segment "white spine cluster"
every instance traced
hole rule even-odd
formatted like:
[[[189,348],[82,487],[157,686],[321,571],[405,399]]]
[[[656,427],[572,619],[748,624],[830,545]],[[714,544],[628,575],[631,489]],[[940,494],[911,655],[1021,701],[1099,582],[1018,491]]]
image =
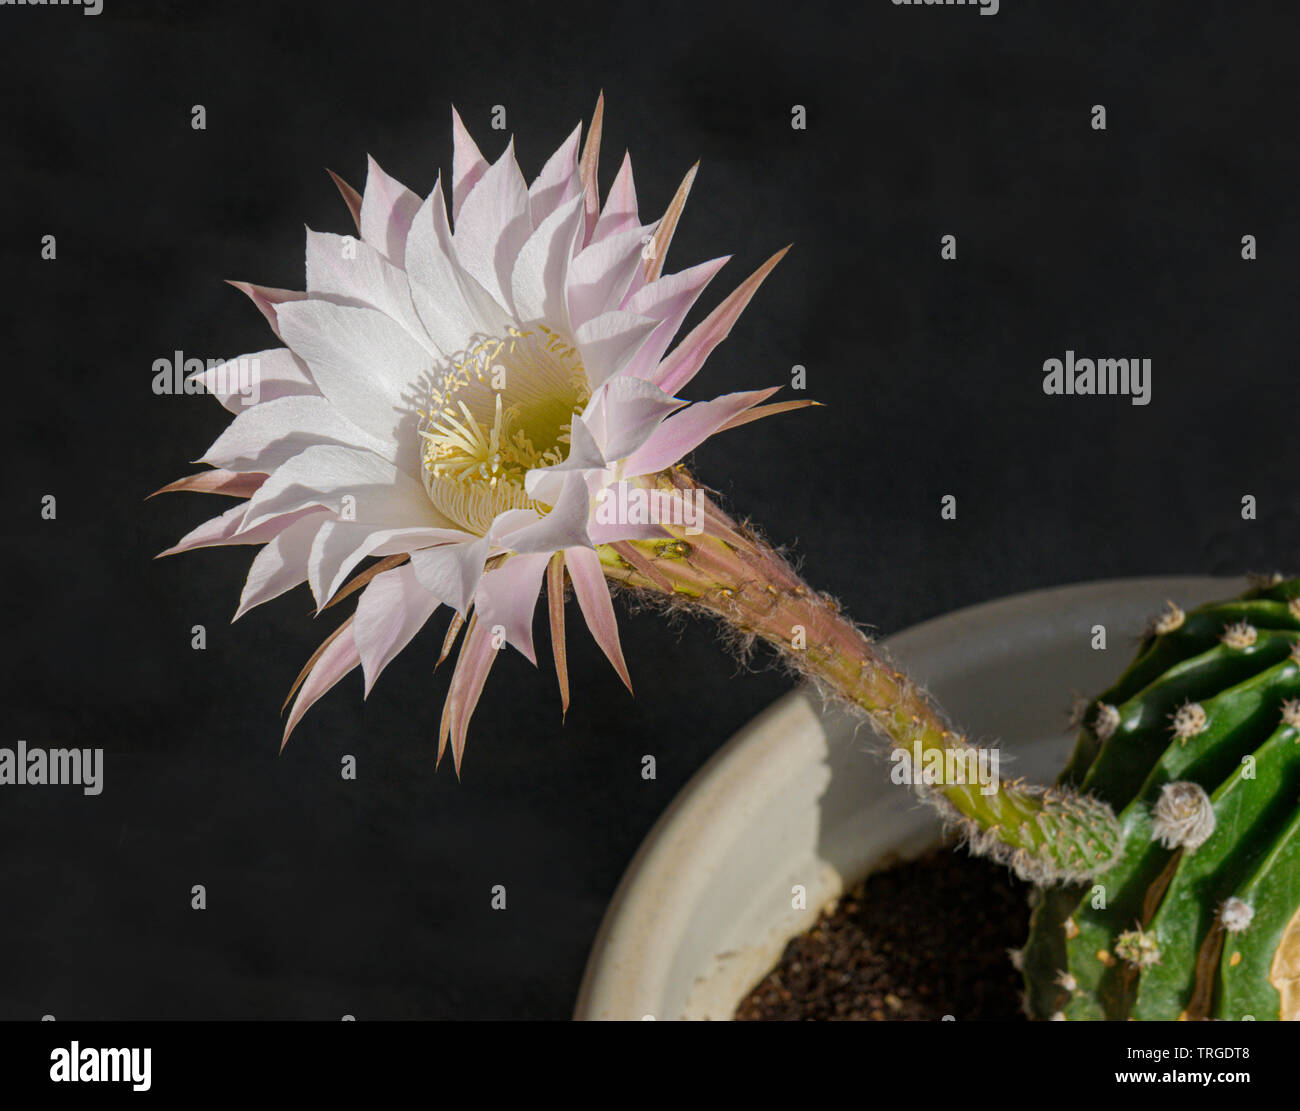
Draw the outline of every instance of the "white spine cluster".
[[[1152,813],[1152,840],[1159,840],[1166,849],[1182,848],[1193,851],[1206,841],[1214,830],[1216,821],[1212,805],[1206,792],[1198,784],[1188,781],[1178,781],[1164,785]]]
[[[1117,955],[1126,962],[1142,970],[1161,962],[1161,952],[1154,936],[1145,932],[1140,928],[1120,933],[1113,948]]]
[[[1099,702],[1093,724],[1094,731],[1098,739],[1104,742],[1114,734],[1121,722],[1121,716],[1117,708],[1111,704]]]
[[[1254,908],[1244,901],[1234,896],[1224,901],[1219,910],[1219,922],[1228,933],[1234,934],[1241,933],[1249,927],[1255,914]]]
[[[1185,744],[1187,740],[1202,733],[1208,728],[1209,720],[1208,714],[1199,703],[1187,702],[1171,715],[1172,723],[1171,727],[1175,737]]]
[[[1283,701],[1281,709],[1281,719],[1284,724],[1294,729],[1300,730],[1300,699],[1289,699]]]
[[[1253,646],[1258,640],[1258,630],[1244,619],[1226,626],[1220,638],[1222,643],[1229,648],[1239,650]]]
[[[1167,610],[1156,617],[1152,623],[1152,630],[1157,635],[1165,635],[1174,631],[1181,627],[1185,620],[1185,612],[1172,601],[1167,601]]]

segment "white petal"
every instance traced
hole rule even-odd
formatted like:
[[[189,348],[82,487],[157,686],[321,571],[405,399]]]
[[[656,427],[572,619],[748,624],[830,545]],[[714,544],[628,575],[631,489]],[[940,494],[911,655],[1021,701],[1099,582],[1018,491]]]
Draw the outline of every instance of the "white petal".
[[[572,546],[591,546],[586,527],[590,513],[591,499],[585,475],[578,470],[564,476],[560,493],[550,512],[535,523],[517,531],[501,536],[500,541],[502,545],[520,554],[539,552],[551,553]]]
[[[412,299],[427,331],[443,355],[455,356],[469,347],[473,338],[484,334],[501,335],[512,321],[507,311],[468,273],[455,261],[455,252],[447,219],[440,180],[414,218],[407,243],[406,264]]]
[[[431,383],[432,357],[399,325],[378,310],[309,300],[282,305],[279,315],[282,334],[290,347],[307,362],[319,390],[343,415],[386,445],[385,457],[418,464],[420,408],[427,404],[427,391]]]
[[[301,518],[317,511],[311,508],[292,513],[273,517],[252,527],[245,527],[244,522],[247,507],[241,504],[196,527],[175,545],[159,554],[158,558],[203,547],[266,543]]]
[[[369,158],[367,179],[364,191],[360,216],[362,238],[382,253],[398,267],[403,266],[406,236],[412,219],[420,204],[418,197],[384,172],[373,158]]]
[[[572,333],[565,294],[568,271],[585,219],[584,196],[579,193],[545,219],[520,250],[512,274],[512,294],[516,315],[522,321],[546,320],[552,327],[560,327],[566,335]]]
[[[190,376],[189,380],[198,380],[206,391],[216,396],[228,411],[238,415],[254,405],[286,396],[319,395],[305,364],[286,348],[277,348],[240,356]]]
[[[580,123],[561,146],[554,152],[528,190],[531,222],[534,228],[539,228],[544,221],[562,205],[583,191],[578,172],[578,154],[582,129]]]
[[[304,395],[275,399],[241,412],[198,461],[236,472],[259,471],[270,472],[310,446],[326,443],[342,444],[386,454],[390,447],[346,419],[325,397]]]
[[[594,389],[625,368],[648,338],[660,324],[659,320],[619,311],[605,313],[586,322],[576,329],[574,337],[580,347],[582,360],[590,385]]]
[[[343,585],[347,577],[360,561],[371,555],[387,555],[460,539],[464,534],[457,530],[422,527],[391,529],[378,529],[370,524],[330,520],[319,529],[308,557],[307,578],[318,607],[323,607]]]
[[[411,565],[422,587],[433,593],[440,601],[464,615],[482,574],[491,543],[486,536],[467,541],[428,548],[412,553]]]
[[[434,510],[421,483],[398,470],[393,464],[370,452],[339,446],[310,446],[275,470],[247,504],[246,528],[272,516],[314,506],[323,506],[349,521],[392,528],[415,527],[444,528],[453,526]]]
[[[467,130],[458,112],[453,106],[453,218],[457,220],[465,198],[487,170],[488,165]]]
[[[490,167],[467,197],[456,223],[453,240],[458,262],[503,306],[511,308],[509,296],[510,276],[517,255],[533,230],[529,214],[527,188],[514,156],[513,140],[501,157]]]
[[[391,263],[373,247],[354,238],[308,230],[306,254],[308,292],[314,297],[324,297],[336,304],[368,307],[378,310],[401,325],[408,334],[429,353],[437,351],[415,310],[406,274]]]
[[[306,580],[308,559],[315,536],[327,519],[325,512],[315,512],[302,517],[269,541],[257,554],[250,568],[234,620],[256,606],[275,598]]]

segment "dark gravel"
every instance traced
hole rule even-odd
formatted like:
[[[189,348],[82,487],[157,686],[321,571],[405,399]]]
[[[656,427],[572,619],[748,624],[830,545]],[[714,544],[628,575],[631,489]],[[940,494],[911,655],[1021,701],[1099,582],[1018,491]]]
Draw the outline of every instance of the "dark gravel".
[[[939,1020],[948,1014],[959,1020],[1022,1020],[1020,976],[1012,967],[1006,950],[1023,946],[1028,927],[1027,887],[1009,875],[1006,869],[966,855],[964,851],[944,850],[875,874],[847,895],[807,933],[790,941],[777,967],[757,985],[736,1011],[736,1020]]]

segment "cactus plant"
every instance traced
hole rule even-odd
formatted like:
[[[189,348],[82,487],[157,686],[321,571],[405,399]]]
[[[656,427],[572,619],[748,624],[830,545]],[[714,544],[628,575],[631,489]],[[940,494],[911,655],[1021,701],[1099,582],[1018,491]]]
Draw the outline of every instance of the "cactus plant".
[[[962,835],[973,852],[990,855],[1035,883],[1031,938],[1018,958],[1026,979],[1026,1007],[1032,1017],[1077,1019],[1300,1018],[1300,662],[1300,579],[1268,582],[1239,598],[1183,612],[1174,606],[1153,624],[1128,670],[1087,711],[1072,759],[1052,789],[1001,780],[986,792],[971,782],[940,781],[917,788]],[[829,696],[863,713],[895,748],[911,755],[978,751],[947,723],[930,698],[887,659],[831,598],[807,587],[778,552],[707,499],[703,531],[694,537],[667,525],[671,539],[620,542],[598,548],[607,577],[669,606],[685,606],[717,616],[744,648],[762,638]],[[644,481],[699,491],[681,467]]]
[[[1300,580],[1270,582],[1234,600],[1206,605],[1185,614],[1175,606],[1151,627],[1129,668],[1090,708],[1061,783],[1105,801],[1116,810],[1124,834],[1117,862],[1086,885],[1070,884],[1037,892],[1028,945],[1021,956],[1030,1013],[1039,1018],[1094,1019],[1300,1018],[1300,740]]]

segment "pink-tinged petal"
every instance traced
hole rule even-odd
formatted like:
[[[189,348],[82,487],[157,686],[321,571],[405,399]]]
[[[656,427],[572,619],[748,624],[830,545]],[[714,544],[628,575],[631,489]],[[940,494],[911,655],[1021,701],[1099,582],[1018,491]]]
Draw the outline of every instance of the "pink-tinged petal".
[[[568,271],[581,230],[584,216],[583,198],[580,193],[570,198],[545,219],[522,247],[515,262],[511,280],[512,301],[518,318],[526,322],[543,320],[569,334],[571,330],[565,293]]]
[[[410,445],[418,444],[419,408],[425,401],[420,384],[427,379],[431,363],[429,353],[398,324],[378,310],[341,305],[314,299],[281,308],[280,323],[285,342],[306,362],[322,395],[351,421],[385,445],[384,457],[415,466],[418,460]]]
[[[309,447],[328,443],[351,446],[381,454],[391,451],[390,447],[343,417],[324,397],[304,395],[285,397],[266,402],[240,413],[206,451],[199,461],[215,467],[238,472],[255,471],[269,473]]]
[[[686,337],[649,377],[667,393],[677,394],[692,380],[712,350],[726,338],[732,327],[767,276],[790,248],[786,247],[776,253],[763,264],[719,305]]]
[[[620,460],[636,451],[668,416],[686,405],[686,401],[671,397],[652,384],[642,379],[623,375],[609,380],[593,399],[581,421],[589,428],[605,460]]]
[[[248,503],[245,525],[251,527],[273,516],[318,505],[330,510],[346,521],[387,528],[447,528],[454,527],[433,508],[421,482],[398,470],[393,464],[370,452],[337,445],[318,445],[307,448],[277,468]]]
[[[267,478],[266,474],[257,472],[239,473],[218,468],[202,472],[173,481],[147,497],[151,498],[167,492],[196,492],[222,494],[240,498],[250,498]]]
[[[327,520],[327,514],[318,511],[296,521],[273,538],[258,552],[251,565],[233,622],[254,607],[277,597],[300,584],[306,580],[308,559],[314,538]]]
[[[302,685],[285,728],[281,749],[286,745],[289,737],[308,709],[346,675],[359,665],[360,659],[357,647],[350,628],[344,627],[340,634],[330,641]],[[349,617],[348,626],[354,620]]]
[[[633,523],[620,519],[626,515],[619,511],[619,487],[624,484],[614,484],[601,491],[594,511],[587,525],[588,535],[593,545],[612,544],[628,540],[660,540],[670,538],[670,534],[657,523]]]
[[[589,382],[593,390],[615,375],[623,371],[661,322],[655,319],[621,311],[614,311],[601,314],[576,328],[574,337],[578,344]]]
[[[766,417],[813,406],[820,407],[823,403],[813,400],[800,400],[777,403],[756,407],[740,414],[721,426],[717,431],[727,431]]]
[[[327,168],[327,172],[338,189],[352,216],[356,229],[360,233],[361,225],[361,215],[362,198],[360,193],[339,175]]]
[[[565,636],[564,575],[564,560],[562,552],[555,552],[548,562],[546,577],[552,648],[562,703],[562,720],[567,713],[570,697]]]
[[[322,527],[316,536],[307,560],[307,579],[319,609],[324,609],[359,562],[371,555],[387,555],[409,551],[435,544],[444,544],[462,540],[465,534],[458,530],[420,527],[389,529],[348,521],[330,521]]]
[[[406,273],[396,267],[369,244],[329,233],[319,233],[307,229],[306,263],[308,292],[312,298],[322,298],[336,304],[377,310],[398,323],[428,354],[436,353],[436,348],[426,331],[414,306]]]
[[[626,153],[589,241],[595,243],[640,224],[630,156]]]
[[[320,395],[305,364],[286,348],[277,348],[238,357],[192,375],[186,381],[198,381],[204,390],[216,397],[228,411],[238,415],[254,405],[287,396]]]
[[[244,528],[246,506],[241,504],[233,507],[217,517],[205,522],[194,529],[172,547],[161,552],[154,558],[160,558],[202,547],[266,543],[296,521],[316,510],[310,508],[283,515],[261,522],[255,527]]]
[[[660,222],[660,226],[654,238],[654,248],[646,264],[645,277],[647,283],[656,281],[661,275],[671,241],[699,167],[698,161],[686,174]]]
[[[711,280],[727,261],[729,256],[724,256],[657,280],[643,287],[627,300],[624,310],[663,321],[623,370],[624,375],[648,378],[656,369],[662,356],[677,333],[691,308]]]
[[[642,270],[642,252],[646,241],[655,229],[655,225],[634,226],[588,246],[575,257],[569,269],[566,294],[571,324],[574,329],[607,311],[619,309],[623,304],[634,276]]]
[[[452,113],[453,141],[453,194],[452,217],[457,221],[465,199],[487,170],[488,166],[465,126],[457,110],[453,106]]]
[[[631,693],[632,686],[622,652],[614,610],[599,558],[594,550],[584,547],[574,547],[564,550],[565,561],[581,611],[593,636]]]
[[[361,590],[376,576],[409,561],[409,552],[404,551],[396,554],[385,556],[355,576],[333,596],[327,604],[320,608],[322,612],[337,605],[357,591]]]
[[[534,229],[538,228],[558,209],[582,192],[578,169],[578,153],[582,129],[580,123],[560,147],[554,152],[528,190],[531,223]]]
[[[423,588],[432,593],[442,602],[461,613],[466,614],[483,573],[484,565],[490,550],[490,541],[486,536],[469,540],[427,548],[411,553],[411,565]]]
[[[590,242],[600,210],[598,176],[599,154],[603,130],[603,117],[604,103],[602,91],[598,96],[587,138],[579,164],[579,174],[585,197],[584,206],[585,213],[583,243]]]
[[[468,632],[459,656],[448,694],[449,720],[454,766],[459,777],[468,728],[488,674],[498,652],[489,628],[482,620],[476,620]]]
[[[733,393],[709,401],[696,403],[664,421],[642,447],[626,460],[623,472],[627,477],[659,472],[679,462],[699,445],[737,416],[773,395],[780,387]]]
[[[360,230],[363,239],[386,256],[395,266],[402,267],[404,263],[405,241],[413,218],[421,203],[419,198],[399,182],[387,175],[373,158],[368,158],[368,172],[360,214]]]
[[[277,306],[292,301],[304,299],[307,295],[304,291],[294,291],[262,286],[240,281],[227,280],[227,284],[241,291],[252,300],[254,304],[267,320],[275,334],[279,336]]]
[[[466,199],[455,225],[453,243],[458,261],[500,305],[510,308],[510,276],[519,251],[533,231],[529,213],[527,187],[516,161],[512,140],[496,163],[492,164]]]
[[[435,770],[441,765],[441,761],[444,755],[450,735],[451,706],[450,695],[444,700],[439,729],[439,734],[435,764]],[[464,653],[464,642],[460,651]],[[455,676],[455,670],[453,669],[453,681]],[[471,624],[471,633],[474,626]]]
[[[587,528],[591,500],[585,476],[580,470],[564,475],[560,493],[550,512],[535,523],[500,538],[501,545],[521,554],[540,552],[552,552],[574,545],[585,545],[589,543]]]
[[[422,587],[409,563],[375,576],[358,600],[353,629],[365,681],[364,693],[367,697],[384,668],[402,651],[433,614],[440,604],[437,598]]]
[[[532,663],[536,664],[532,625],[543,576],[553,553],[541,552],[511,556],[499,567],[484,574],[475,594],[475,609],[482,623],[490,630],[500,627],[507,642],[517,649]]]
[[[465,618],[458,611],[453,613],[447,629],[438,659],[435,663],[435,670],[446,660],[454,646],[457,637],[465,623]]]

